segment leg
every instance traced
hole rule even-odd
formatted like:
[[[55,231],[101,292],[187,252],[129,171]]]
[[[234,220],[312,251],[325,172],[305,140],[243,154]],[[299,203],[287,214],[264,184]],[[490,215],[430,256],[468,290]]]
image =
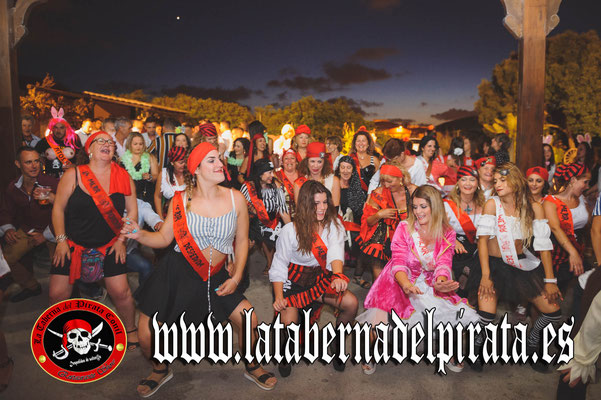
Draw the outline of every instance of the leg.
[[[479,308],[478,313],[480,320],[479,322],[482,329],[481,333],[475,337],[475,353],[480,357],[475,363],[470,363],[470,367],[477,372],[481,372],[483,369],[483,362],[482,355],[480,353],[484,345],[486,335],[484,326],[490,323],[492,323],[496,315],[498,299],[496,295],[486,297],[478,296],[478,304]]]
[[[138,249],[134,249],[127,255],[126,262],[128,270],[139,273],[138,279],[140,286],[150,274],[152,270],[152,263],[142,255]]]
[[[73,285],[69,284],[69,276],[67,275],[51,274],[49,284],[49,301],[51,305],[67,299],[70,297],[73,289]]]
[[[41,291],[41,287],[39,283],[34,277],[33,272],[32,258],[27,256],[34,248],[26,233],[19,229],[16,233],[18,238],[17,242],[11,245],[7,243],[3,248],[3,253],[5,258],[11,269],[11,274],[15,282],[23,288],[23,291],[13,297],[20,297],[21,293],[34,292]],[[25,300],[28,296],[17,301]]]
[[[383,268],[383,262],[379,260],[377,261],[376,262],[374,258],[374,262],[372,265],[372,269],[373,279],[374,283],[376,279],[377,279],[381,272]]]
[[[168,368],[168,364],[164,363],[158,363],[152,360],[151,361],[153,368],[151,374],[145,379],[140,382],[137,388],[138,394],[143,397],[147,397],[155,392],[165,383],[171,379],[172,373]],[[152,339],[152,334],[150,326],[150,317],[142,313],[140,313],[138,324],[139,328],[138,335],[140,346],[145,357],[150,360],[150,351]],[[150,383],[148,382],[154,382],[157,384]]]
[[[273,374],[268,372],[264,369],[256,361],[246,366],[247,371],[245,375],[247,378],[252,380],[260,387],[265,390],[271,390],[275,387],[277,380]],[[243,317],[243,312],[252,308],[252,305],[247,300],[243,300],[230,315],[228,319],[229,319],[237,330],[239,337],[239,343],[244,343],[244,339],[242,336],[242,328],[244,324]],[[257,331],[256,333],[257,321],[256,314],[253,312],[251,321],[252,333],[251,345],[254,347],[257,339]]]
[[[135,321],[135,307],[133,297],[128,283],[126,274],[122,274],[110,277],[105,277],[105,284],[110,297],[116,308],[119,315],[123,321],[127,332],[128,332],[128,342],[135,346],[129,349],[135,349],[138,338]]]
[[[358,301],[355,295],[348,290],[344,292],[339,304],[337,296],[322,296],[322,302],[332,306],[338,308],[340,312],[337,318],[337,324],[344,323],[349,323],[353,322],[356,316],[358,308]]]
[[[264,273],[267,273],[270,269],[273,258],[275,251],[269,248],[269,246],[264,242],[262,242],[262,249],[265,256],[267,260],[267,265],[265,270]]]
[[[358,257],[353,278],[353,282],[358,285],[367,290],[371,285],[369,282],[363,279],[364,270],[365,270],[366,259],[362,254]]]

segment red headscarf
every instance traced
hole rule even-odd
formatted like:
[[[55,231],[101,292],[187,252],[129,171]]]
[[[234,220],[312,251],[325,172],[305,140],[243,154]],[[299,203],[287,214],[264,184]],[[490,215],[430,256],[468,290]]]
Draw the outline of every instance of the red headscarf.
[[[478,169],[490,164],[491,165],[496,166],[496,160],[494,156],[486,156],[488,157],[483,157],[475,161],[475,164]]]
[[[527,179],[530,175],[535,174],[539,175],[543,180],[548,181],[549,175],[548,171],[544,168],[542,167],[536,166],[531,168],[526,171],[526,177]]]
[[[191,174],[194,174],[196,170],[202,161],[208,153],[214,150],[217,151],[217,148],[211,144],[207,142],[203,142],[198,145],[193,149],[188,158],[187,164],[188,170]]]
[[[109,191],[112,193],[121,193],[127,196],[131,195],[131,190],[130,177],[129,173],[115,162],[111,162],[111,175]],[[89,149],[92,143],[99,135],[104,134],[110,136],[107,132],[102,131],[98,131],[90,136],[86,142],[85,147],[85,151],[89,156]],[[115,140],[111,138],[110,140]]]
[[[104,131],[98,131],[91,135],[90,135],[86,141],[85,147],[85,151],[89,156],[89,148],[94,140],[97,139],[95,138],[101,134],[103,134],[108,135],[111,140],[113,140],[110,134]]]
[[[387,164],[384,164],[380,169],[380,175],[386,175],[393,176],[401,178],[404,176],[400,168],[399,167]]]
[[[210,123],[204,123],[200,125],[199,126],[199,132],[202,136],[209,137],[213,137],[217,136],[217,131],[214,124]]]
[[[299,125],[295,130],[295,135],[304,134],[311,135],[311,131],[309,127],[306,125]]]

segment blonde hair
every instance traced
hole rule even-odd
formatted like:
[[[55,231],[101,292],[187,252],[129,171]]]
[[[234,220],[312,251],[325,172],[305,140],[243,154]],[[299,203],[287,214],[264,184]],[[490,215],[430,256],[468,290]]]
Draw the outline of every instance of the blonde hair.
[[[524,238],[524,245],[529,246],[532,238],[533,232],[532,226],[534,218],[534,213],[532,206],[533,199],[528,188],[527,181],[519,168],[514,164],[509,162],[496,167],[494,174],[500,174],[505,177],[508,184],[513,189],[514,205],[519,212],[520,227]],[[498,195],[493,185],[493,195]],[[505,174],[501,172],[507,171]]]
[[[411,177],[409,172],[403,166],[398,160],[387,160],[385,165],[395,166],[396,167],[400,169],[403,175],[401,182],[403,186],[408,187],[411,185]],[[381,176],[384,175],[381,172]]]
[[[474,200],[477,207],[483,208],[485,203],[485,197],[483,192],[479,185],[478,177],[474,177],[476,180],[476,190],[474,193]],[[460,177],[455,186],[448,195],[449,199],[459,206],[461,201],[459,183]]]
[[[414,199],[418,198],[426,200],[431,209],[431,216],[428,230],[432,235],[436,241],[444,238],[445,233],[450,229],[452,229],[448,221],[440,192],[432,186],[428,185],[422,185],[415,190],[412,196],[412,204],[414,203]],[[408,225],[409,233],[412,234],[415,232],[416,217],[412,209],[408,214]]]

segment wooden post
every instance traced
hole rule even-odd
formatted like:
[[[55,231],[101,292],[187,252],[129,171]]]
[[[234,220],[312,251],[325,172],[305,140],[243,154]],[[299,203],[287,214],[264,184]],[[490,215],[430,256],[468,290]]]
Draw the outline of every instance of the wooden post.
[[[501,0],[505,7],[507,14],[504,20],[505,27],[519,40],[519,85],[516,148],[516,163],[523,171],[535,165],[542,165],[543,160],[542,151],[542,139],[544,120],[545,55],[546,47],[546,37],[550,31],[556,27],[559,22],[557,14],[561,0]]]
[[[33,5],[37,3],[45,2],[47,0],[19,0],[15,6],[15,0],[0,0],[0,192],[3,192],[9,181],[15,177],[17,172],[14,165],[17,145],[21,143],[17,139],[20,135],[20,109],[17,62],[16,46],[26,32],[25,21]]]

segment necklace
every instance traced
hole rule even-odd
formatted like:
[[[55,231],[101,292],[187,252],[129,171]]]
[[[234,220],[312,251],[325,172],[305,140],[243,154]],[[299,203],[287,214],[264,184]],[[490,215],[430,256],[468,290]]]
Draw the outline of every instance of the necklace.
[[[131,152],[127,150],[121,159],[121,161],[127,171],[133,180],[141,180],[145,173],[149,172],[150,168],[149,155],[147,152],[143,153],[140,158],[141,167],[138,171],[133,164],[132,160],[133,156]]]

